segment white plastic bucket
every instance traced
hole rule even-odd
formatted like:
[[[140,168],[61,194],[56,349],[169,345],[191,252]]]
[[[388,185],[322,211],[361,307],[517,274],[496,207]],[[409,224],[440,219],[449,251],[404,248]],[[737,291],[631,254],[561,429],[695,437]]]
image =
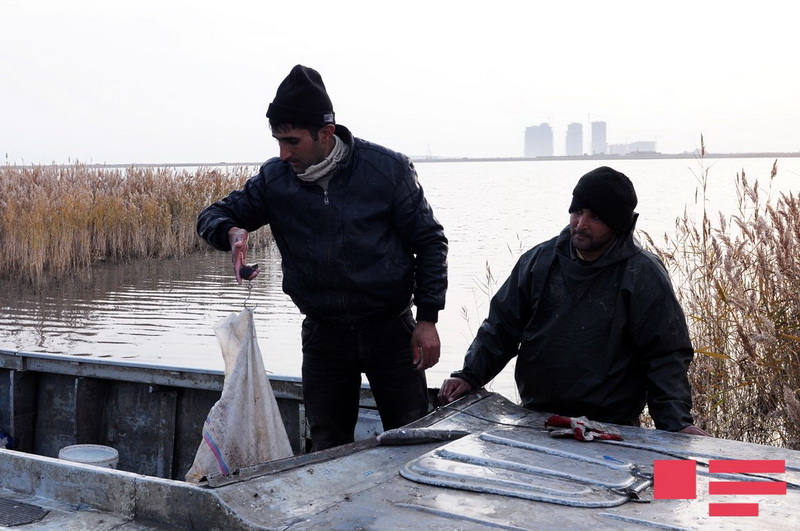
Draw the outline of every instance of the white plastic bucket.
[[[117,465],[119,455],[116,449],[108,446],[92,444],[78,444],[65,447],[60,450],[59,455],[60,459],[114,469]]]

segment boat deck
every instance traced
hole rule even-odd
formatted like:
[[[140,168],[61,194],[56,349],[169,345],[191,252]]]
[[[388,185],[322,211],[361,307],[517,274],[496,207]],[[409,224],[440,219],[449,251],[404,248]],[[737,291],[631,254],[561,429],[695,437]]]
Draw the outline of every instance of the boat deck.
[[[14,499],[50,510],[42,519],[19,529],[79,528],[128,530],[175,528],[230,529],[540,529],[560,527],[566,529],[788,529],[800,525],[800,452],[733,441],[619,426],[623,442],[587,442],[551,437],[544,428],[545,414],[525,410],[492,393],[478,392],[440,409],[408,427],[469,433],[457,440],[388,445],[371,438],[322,452],[305,454],[239,470],[231,476],[213,476],[198,485],[0,449],[0,499]],[[654,460],[696,460],[697,499],[653,499],[652,477]],[[786,472],[779,474],[711,474],[707,464],[716,459],[784,461]],[[709,495],[711,482],[736,481],[785,483],[785,495]],[[755,517],[710,517],[710,503],[756,503],[760,513]]]

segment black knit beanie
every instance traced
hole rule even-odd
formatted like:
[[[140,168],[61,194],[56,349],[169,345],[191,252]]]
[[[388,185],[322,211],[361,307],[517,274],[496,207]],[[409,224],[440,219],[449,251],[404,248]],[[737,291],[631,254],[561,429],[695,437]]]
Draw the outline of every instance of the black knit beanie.
[[[595,213],[606,225],[619,232],[626,232],[632,227],[634,219],[634,209],[638,202],[636,194],[632,183],[626,175],[609,167],[604,166],[595,169],[582,176],[573,191],[573,198],[569,208],[570,213],[576,210],[586,208]]]
[[[335,123],[332,103],[328,95],[320,74],[316,70],[300,65],[296,65],[278,87],[276,95],[273,101],[269,106],[266,116],[274,122],[285,124],[297,124],[319,126]]]

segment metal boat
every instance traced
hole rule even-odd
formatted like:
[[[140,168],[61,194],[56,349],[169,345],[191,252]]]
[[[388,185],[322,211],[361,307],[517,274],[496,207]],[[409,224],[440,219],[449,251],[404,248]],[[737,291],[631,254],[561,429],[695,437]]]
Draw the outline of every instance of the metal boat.
[[[300,381],[270,375],[270,380],[295,456],[242,468],[227,475],[210,475],[198,485],[183,481],[200,442],[202,422],[222,391],[223,372],[141,365],[102,359],[0,351],[0,430],[13,439],[12,449],[0,449],[0,525],[18,529],[63,529],[67,528],[139,530],[173,528],[220,529],[598,529],[800,529],[800,451],[633,427],[615,426],[623,440],[586,442],[567,437],[554,437],[544,426],[549,414],[527,410],[483,389],[444,407],[436,407],[431,389],[431,414],[401,429],[383,433],[368,387],[362,390],[362,414],[357,442],[320,452],[308,453]],[[120,456],[115,469],[59,459],[59,449],[74,444],[97,444],[115,448]],[[659,497],[654,485],[674,484],[677,476],[657,476],[664,464],[693,462],[694,472],[680,480],[693,483],[695,496]],[[782,470],[716,472],[713,466],[722,462],[758,465],[781,463]],[[720,510],[734,513],[746,505],[756,516],[718,516]]]

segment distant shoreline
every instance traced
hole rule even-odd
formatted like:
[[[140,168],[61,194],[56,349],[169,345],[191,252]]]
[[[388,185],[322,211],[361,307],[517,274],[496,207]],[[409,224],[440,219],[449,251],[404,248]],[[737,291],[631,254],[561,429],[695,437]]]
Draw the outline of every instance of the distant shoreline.
[[[646,160],[669,159],[696,159],[700,155],[696,153],[666,154],[654,152],[646,153],[632,153],[624,155],[596,155],[529,157],[502,157],[492,158],[488,157],[478,158],[461,157],[463,158],[447,157],[435,158],[411,157],[415,163],[432,162],[481,162],[504,161],[514,162],[519,161],[564,161],[587,160]],[[730,158],[775,158],[800,157],[800,152],[726,153],[707,153],[703,157],[707,159]]]
[[[597,155],[565,156],[520,157],[410,157],[414,163],[465,162],[480,162],[563,161],[594,160],[610,161],[619,160],[697,159],[700,155],[696,153],[667,154],[655,152],[640,152],[623,155]],[[5,167],[14,168],[41,167],[71,167],[77,164],[90,168],[94,168],[167,167],[193,167],[248,166],[259,167],[265,161],[253,162],[226,162],[222,161],[210,163],[127,163],[99,163],[43,164],[9,165]],[[800,157],[800,152],[753,152],[751,153],[706,153],[704,159],[741,158],[777,158]]]

